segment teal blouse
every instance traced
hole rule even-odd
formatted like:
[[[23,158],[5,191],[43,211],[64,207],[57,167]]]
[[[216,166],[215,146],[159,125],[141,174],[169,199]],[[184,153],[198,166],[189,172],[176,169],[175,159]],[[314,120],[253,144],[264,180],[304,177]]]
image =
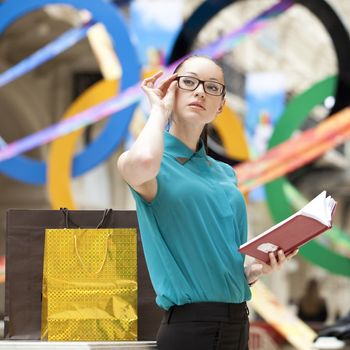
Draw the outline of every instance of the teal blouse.
[[[247,218],[244,198],[236,186],[237,182],[234,171],[229,165],[215,160],[206,154],[204,144],[196,153],[169,132],[165,132],[164,151],[160,171],[157,176],[158,191],[155,198],[150,202],[145,201],[137,192],[131,189],[136,202],[137,214],[146,261],[156,296],[156,303],[165,310],[174,305],[209,301],[237,303],[250,299],[251,295],[244,272],[244,256],[238,252],[238,247],[247,240]]]

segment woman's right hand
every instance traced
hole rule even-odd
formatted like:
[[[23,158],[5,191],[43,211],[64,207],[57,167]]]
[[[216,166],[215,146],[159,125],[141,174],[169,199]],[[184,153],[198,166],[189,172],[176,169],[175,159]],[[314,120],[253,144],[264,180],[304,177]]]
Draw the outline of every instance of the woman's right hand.
[[[160,108],[169,117],[173,108],[175,95],[176,83],[175,78],[176,80],[177,75],[176,73],[171,75],[158,86],[156,88],[156,81],[162,76],[163,72],[160,71],[152,76],[143,80],[141,86],[143,90],[147,96],[150,102],[152,108]]]

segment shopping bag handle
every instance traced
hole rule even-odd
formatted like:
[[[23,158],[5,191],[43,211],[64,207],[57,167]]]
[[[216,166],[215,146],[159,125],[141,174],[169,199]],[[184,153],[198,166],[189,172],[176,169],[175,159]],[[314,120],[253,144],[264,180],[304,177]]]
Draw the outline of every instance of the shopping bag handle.
[[[111,233],[108,234],[106,238],[106,243],[105,252],[102,263],[98,270],[94,272],[87,269],[84,263],[78,250],[77,237],[75,232],[74,234],[74,244],[75,252],[77,256],[81,266],[86,273],[89,274],[99,274],[102,270],[105,264],[107,258],[108,248],[108,243],[110,236],[111,238]]]
[[[75,223],[69,215],[69,210],[66,208],[60,208],[60,211],[63,213],[65,221],[65,227],[68,228],[69,228],[69,222],[70,222],[78,228],[82,228],[77,224]],[[101,228],[104,224],[108,216],[111,214],[112,210],[113,209],[105,209],[103,213],[102,219],[100,221],[97,225],[96,228]]]

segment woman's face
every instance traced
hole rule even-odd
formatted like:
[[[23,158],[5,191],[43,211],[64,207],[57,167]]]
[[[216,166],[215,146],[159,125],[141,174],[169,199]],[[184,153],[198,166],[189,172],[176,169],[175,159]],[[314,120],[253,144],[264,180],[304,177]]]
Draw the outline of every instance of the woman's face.
[[[174,108],[175,118],[179,122],[184,122],[200,124],[202,126],[214,120],[217,115],[221,112],[225,102],[225,100],[222,95],[218,96],[212,95],[205,92],[203,84],[199,84],[195,90],[191,91],[182,89],[178,87],[176,91]],[[178,76],[183,76],[197,78],[200,80],[216,82],[224,84],[224,79],[222,70],[215,63],[208,59],[200,57],[193,57],[184,62],[178,71]],[[190,79],[184,83],[191,84]],[[207,88],[212,89],[211,84],[209,84]]]

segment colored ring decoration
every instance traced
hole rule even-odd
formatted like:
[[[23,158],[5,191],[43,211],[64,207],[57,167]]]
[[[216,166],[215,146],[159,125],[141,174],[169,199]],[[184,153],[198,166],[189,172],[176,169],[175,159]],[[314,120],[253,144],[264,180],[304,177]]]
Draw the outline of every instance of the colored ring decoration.
[[[315,105],[322,103],[325,98],[332,95],[336,85],[336,81],[335,76],[324,80],[316,84],[308,90],[300,95],[294,98],[288,105],[285,112],[281,117],[275,128],[268,147],[272,148],[290,137],[294,130],[298,129]],[[309,261],[333,273],[346,276],[350,276],[350,259],[331,250],[314,239],[300,249],[300,254]],[[277,223],[294,213],[284,189],[288,181],[284,176],[265,185],[268,205],[273,218]]]
[[[140,65],[138,61],[136,52],[130,40],[126,26],[122,17],[119,13],[116,7],[101,0],[86,1],[76,0],[33,0],[29,1],[15,0],[8,0],[0,6],[0,16],[2,20],[0,23],[0,33],[4,32],[7,27],[16,20],[27,13],[38,9],[46,5],[53,4],[70,5],[78,9],[86,9],[91,12],[94,21],[103,23],[110,34],[124,73],[121,79],[121,91],[136,84],[139,80],[140,74]],[[110,156],[115,149],[119,144],[126,131],[137,104],[133,104],[109,119],[100,135],[82,152],[74,157],[72,176],[76,177],[84,173],[100,163]],[[20,181],[32,184],[40,185],[46,183],[46,176],[47,168],[45,162],[35,160],[22,156],[18,156],[9,160],[0,163],[0,171],[10,177]],[[115,134],[117,129],[119,135]]]
[[[226,104],[223,109],[222,113],[214,120],[212,124],[215,128],[222,142],[225,152],[224,156],[228,159],[237,159],[240,161],[244,161],[249,159],[249,150],[247,141],[245,136],[244,127],[237,114]]]
[[[47,187],[52,209],[57,209],[65,207],[71,210],[77,209],[72,193],[71,188],[72,158],[73,159],[76,143],[85,129],[83,128],[66,135],[53,141],[49,150],[48,159]],[[120,84],[115,80],[101,80],[90,87],[79,96],[68,109],[62,118],[68,118],[73,115],[104,101],[114,96]],[[117,137],[121,137],[120,132],[120,128],[115,131]]]

